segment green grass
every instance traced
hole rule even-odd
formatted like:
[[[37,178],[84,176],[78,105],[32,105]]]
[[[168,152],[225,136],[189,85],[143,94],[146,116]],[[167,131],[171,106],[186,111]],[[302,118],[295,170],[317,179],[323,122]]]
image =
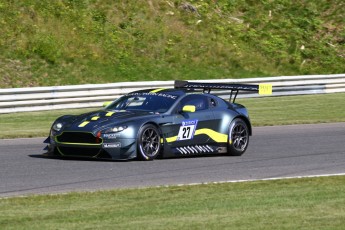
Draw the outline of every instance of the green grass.
[[[335,230],[344,228],[345,211],[345,175],[336,177],[297,179],[202,185],[190,186],[131,189],[85,193],[73,193],[61,195],[45,195],[14,198],[0,199],[0,229],[144,229],[330,229]]]
[[[283,125],[296,124],[309,124],[320,123],[341,122],[345,122],[345,93],[337,93],[335,94],[311,95],[295,96],[273,97],[246,99],[239,99],[238,102],[243,104],[248,108],[253,126]]]
[[[271,97],[247,99],[239,99],[236,101],[243,104],[248,108],[253,126],[257,126],[299,124],[322,123],[333,122],[345,122],[345,93],[338,93],[336,94],[312,95],[280,97]],[[5,114],[0,115],[0,138],[31,137],[38,137],[47,136],[52,122],[58,117],[65,114],[77,114],[98,109],[96,108],[92,109],[61,110],[52,111],[32,112]]]
[[[116,82],[147,80],[202,79],[236,78],[289,75],[345,73],[344,44],[345,33],[343,0],[334,0],[292,1],[288,0],[268,1],[189,0],[190,5],[197,9],[197,13],[184,9],[185,0],[164,1],[152,0],[148,1],[106,0],[32,0],[20,1],[0,0],[0,88]]]
[[[5,138],[28,137],[39,137],[48,136],[51,126],[53,121],[60,116],[67,114],[79,114],[90,111],[96,109],[86,109],[60,110],[55,110],[35,112],[28,112],[9,114],[0,114],[0,132],[3,134],[0,134],[0,138]]]

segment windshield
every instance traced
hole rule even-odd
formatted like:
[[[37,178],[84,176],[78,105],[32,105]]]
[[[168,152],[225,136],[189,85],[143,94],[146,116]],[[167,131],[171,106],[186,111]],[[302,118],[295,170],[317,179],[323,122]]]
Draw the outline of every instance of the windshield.
[[[147,111],[157,113],[163,113],[167,111],[171,107],[178,97],[178,96],[167,94],[157,93],[159,94],[153,93],[133,93],[122,97],[115,101],[106,108],[108,110],[123,110],[134,111],[132,110],[141,111]]]

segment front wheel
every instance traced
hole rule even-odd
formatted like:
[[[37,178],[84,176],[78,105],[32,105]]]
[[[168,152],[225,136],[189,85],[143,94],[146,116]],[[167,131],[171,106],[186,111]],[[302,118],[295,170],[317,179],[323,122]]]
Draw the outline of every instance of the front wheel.
[[[138,152],[137,154],[139,159],[144,160],[152,160],[156,158],[159,154],[161,149],[160,139],[160,135],[158,130],[155,125],[149,124],[145,124],[140,130],[138,136]]]
[[[246,150],[248,146],[249,142],[249,133],[247,124],[241,119],[240,118],[236,118],[231,122],[229,130],[228,154],[234,156],[241,156]]]

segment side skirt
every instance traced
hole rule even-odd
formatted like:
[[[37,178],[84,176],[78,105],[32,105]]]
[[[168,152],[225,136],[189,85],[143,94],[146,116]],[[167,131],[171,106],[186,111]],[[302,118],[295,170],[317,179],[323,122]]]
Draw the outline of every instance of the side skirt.
[[[227,153],[227,148],[226,143],[220,143],[216,145],[212,144],[192,145],[176,147],[171,147],[167,145],[164,146],[164,150],[163,155],[164,158],[178,157],[189,156],[196,156],[207,155],[222,154]]]

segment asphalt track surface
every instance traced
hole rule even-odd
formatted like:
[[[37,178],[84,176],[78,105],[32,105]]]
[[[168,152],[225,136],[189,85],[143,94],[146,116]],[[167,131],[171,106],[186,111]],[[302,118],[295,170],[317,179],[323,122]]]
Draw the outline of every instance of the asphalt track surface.
[[[75,191],[90,191],[120,188],[130,188],[171,185],[201,183],[223,181],[247,180],[271,178],[345,173],[345,123],[281,126],[253,128],[254,136],[251,137],[249,147],[246,153],[240,157],[221,156],[162,159],[149,162],[131,161],[124,161],[118,162],[72,159],[68,160],[45,158],[41,156],[44,148],[43,138],[0,140],[0,197],[6,197],[33,194],[60,193]]]

